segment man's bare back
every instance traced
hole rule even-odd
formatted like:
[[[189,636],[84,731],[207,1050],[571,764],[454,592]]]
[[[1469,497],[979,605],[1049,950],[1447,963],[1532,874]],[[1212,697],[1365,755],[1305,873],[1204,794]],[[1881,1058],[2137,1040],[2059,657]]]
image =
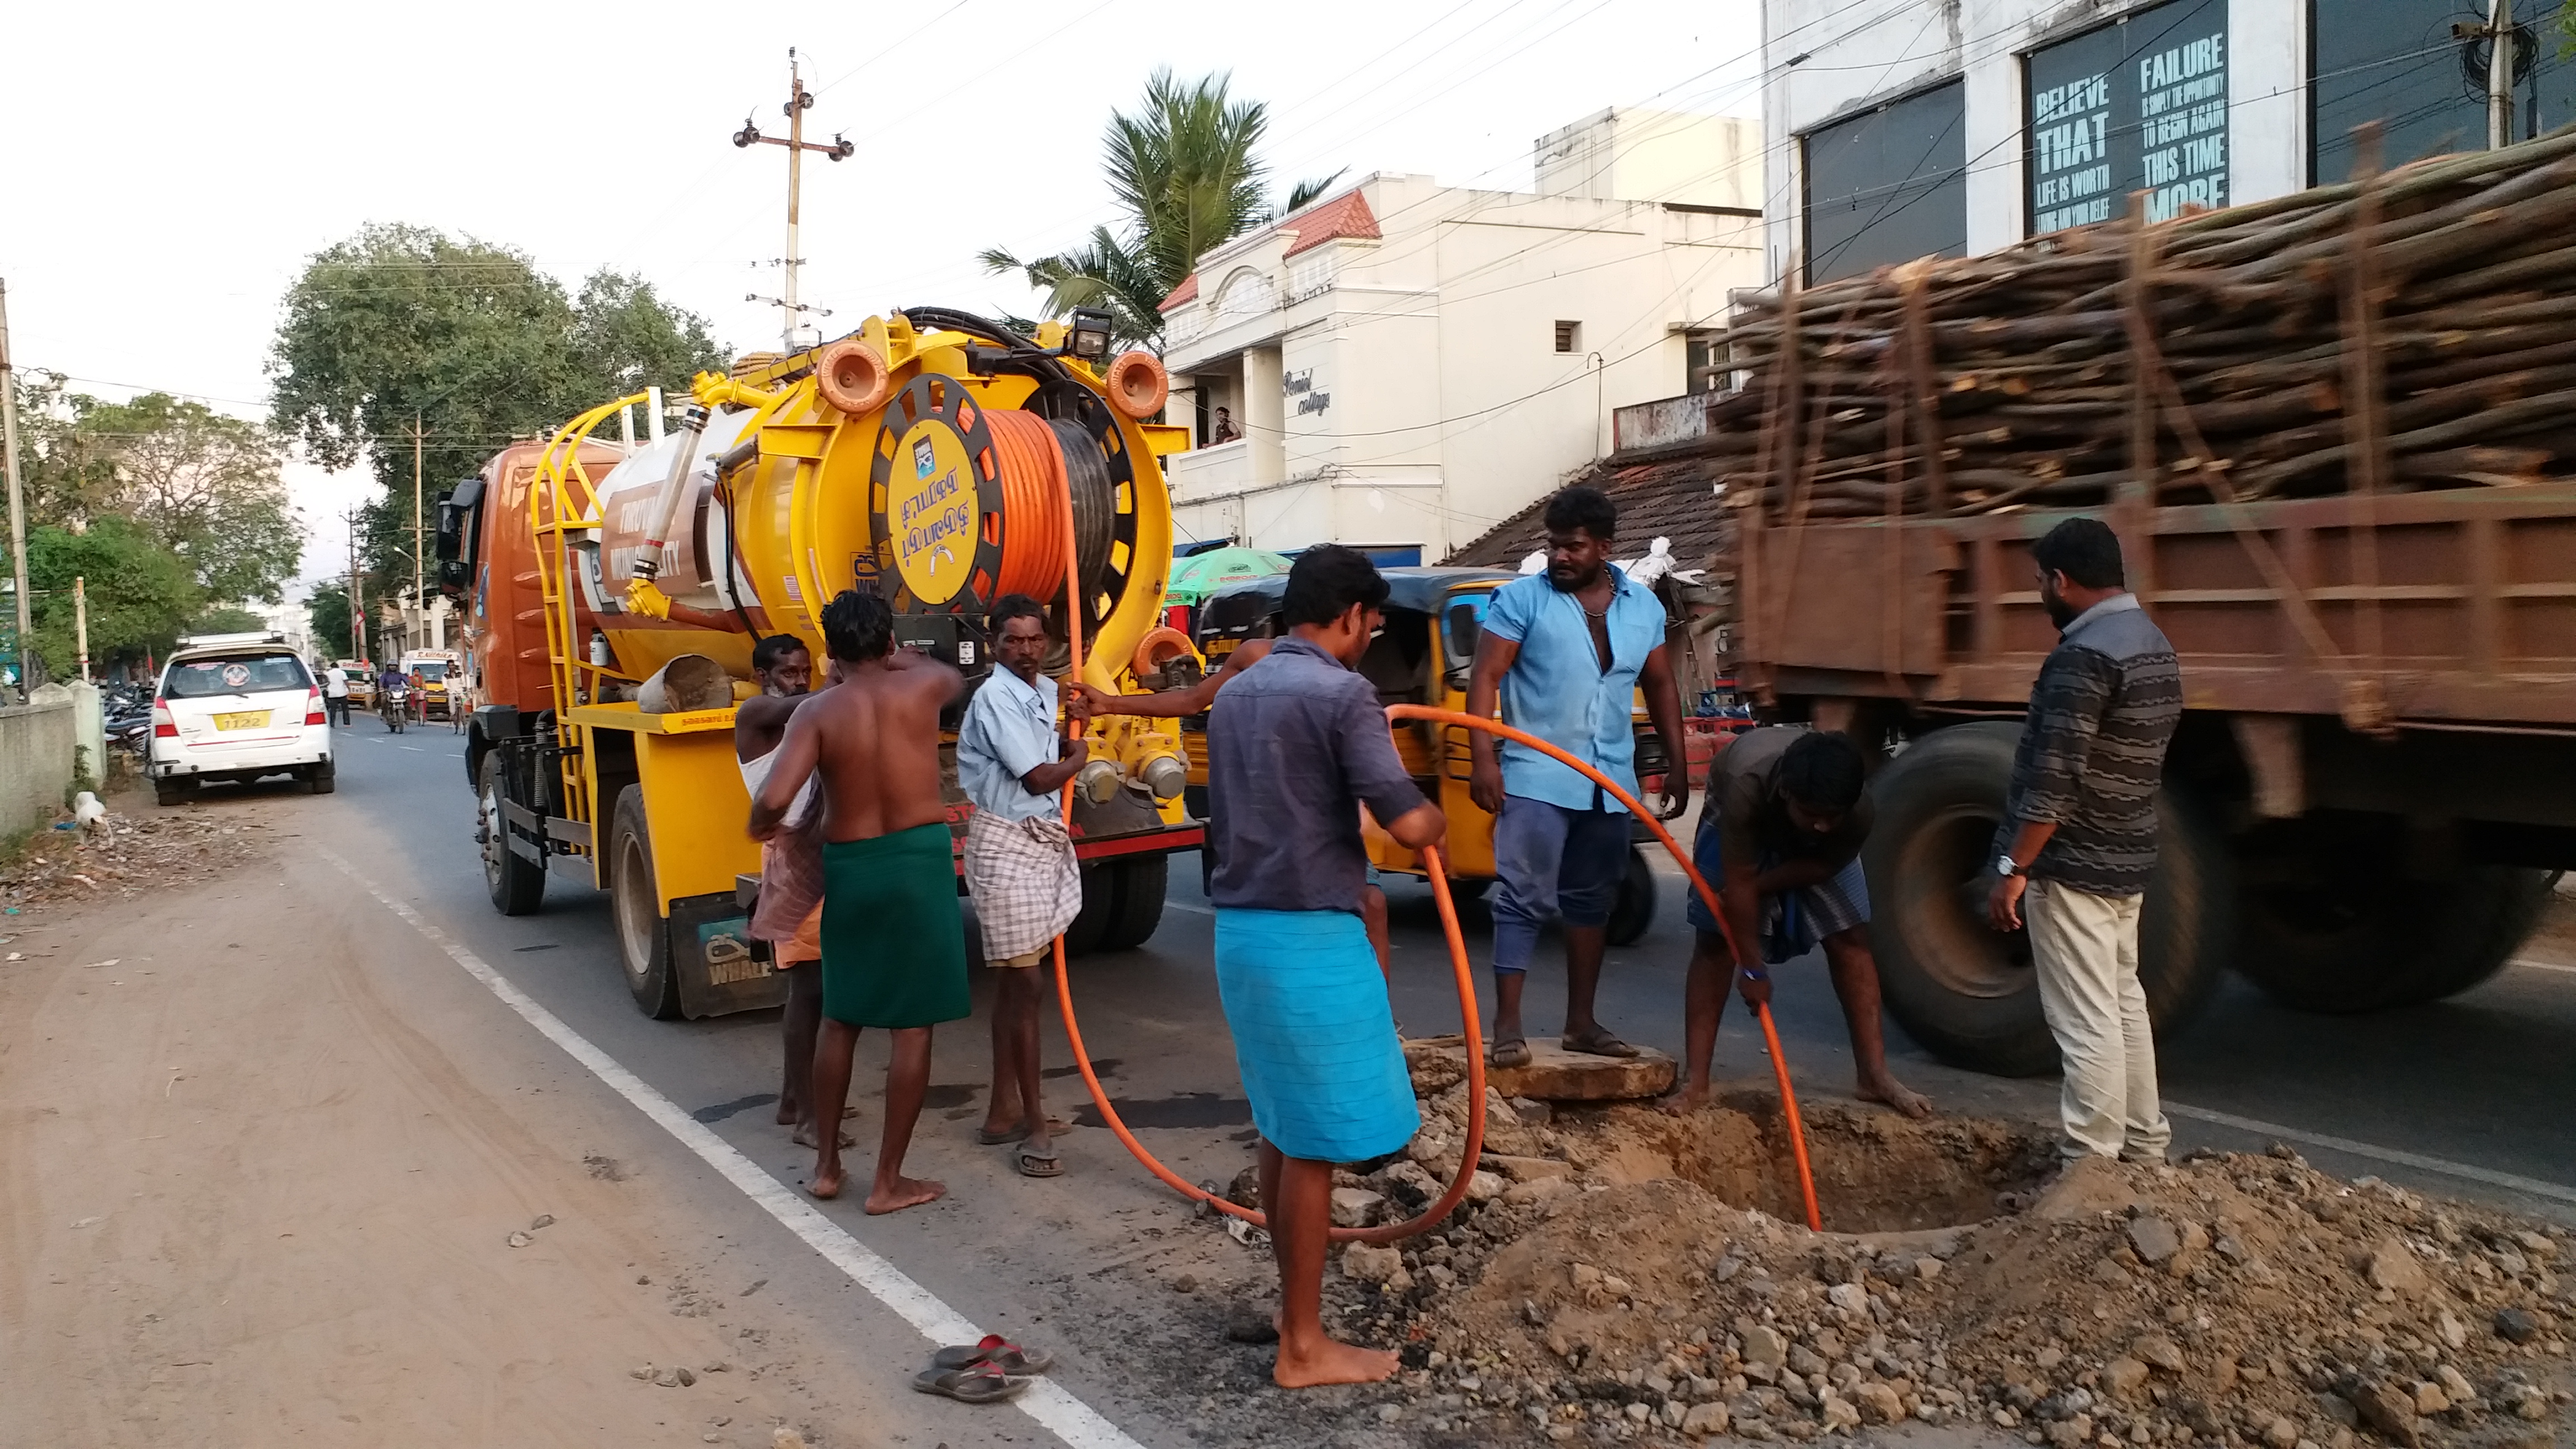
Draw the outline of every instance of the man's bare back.
[[[782,737],[772,772],[752,810],[752,834],[764,840],[774,833],[799,788],[819,768],[823,783],[825,840],[836,843],[871,839],[945,819],[939,751],[941,710],[962,691],[963,678],[955,668],[926,656],[897,651],[875,660],[840,661],[841,683],[800,701]]]

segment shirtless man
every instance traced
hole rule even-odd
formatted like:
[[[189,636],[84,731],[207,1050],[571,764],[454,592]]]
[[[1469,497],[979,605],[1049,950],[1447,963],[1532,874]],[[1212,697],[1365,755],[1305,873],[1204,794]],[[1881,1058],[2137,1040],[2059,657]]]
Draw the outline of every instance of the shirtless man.
[[[787,980],[788,994],[782,1019],[783,1051],[782,1084],[775,1121],[794,1127],[793,1141],[807,1147],[817,1146],[810,1078],[821,1013],[820,967],[821,845],[809,786],[778,836],[762,845],[761,890],[751,924],[751,935],[772,944],[774,969]],[[788,721],[811,687],[813,671],[810,649],[796,636],[781,634],[762,639],[752,650],[753,676],[762,693],[736,706],[735,746],[748,790],[756,792],[765,782]]]
[[[927,1086],[934,1025],[966,1018],[971,1010],[963,932],[941,791],[939,712],[962,692],[962,676],[946,663],[892,649],[892,611],[877,594],[844,590],[822,612],[823,635],[842,682],[800,703],[785,729],[769,778],[752,803],[751,834],[765,841],[776,836],[802,784],[820,774],[823,805],[822,1031],[812,1074],[817,1122],[837,1123],[846,1101],[858,1033],[870,1025],[890,1030],[892,1042],[880,1152],[865,1211],[878,1215],[934,1201],[946,1191],[939,1182],[905,1178],[901,1170]],[[836,1198],[846,1185],[837,1132],[819,1134],[812,1195]]]
[[[1210,710],[1222,689],[1268,655],[1276,640],[1267,636],[1243,640],[1217,669],[1192,686],[1142,695],[1113,694],[1077,681],[1072,684],[1094,715],[1118,714],[1159,718],[1191,718]],[[1391,952],[1387,898],[1373,877],[1360,891],[1360,915],[1382,972],[1391,985]]]

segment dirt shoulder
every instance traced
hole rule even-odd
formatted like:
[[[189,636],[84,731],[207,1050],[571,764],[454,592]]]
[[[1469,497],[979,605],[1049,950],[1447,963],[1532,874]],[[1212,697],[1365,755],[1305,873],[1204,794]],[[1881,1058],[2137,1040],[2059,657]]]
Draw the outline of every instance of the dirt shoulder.
[[[128,895],[109,890],[6,919],[0,969],[0,1403],[0,1444],[772,1444],[772,1425],[804,1422],[809,1408],[758,1330],[739,1330],[665,1301],[683,1272],[661,1248],[687,1228],[537,1135],[525,1104],[405,1020],[379,974],[417,944],[370,936],[338,876],[287,849],[242,849],[223,876]],[[695,1385],[663,1387],[632,1373],[687,1368]]]

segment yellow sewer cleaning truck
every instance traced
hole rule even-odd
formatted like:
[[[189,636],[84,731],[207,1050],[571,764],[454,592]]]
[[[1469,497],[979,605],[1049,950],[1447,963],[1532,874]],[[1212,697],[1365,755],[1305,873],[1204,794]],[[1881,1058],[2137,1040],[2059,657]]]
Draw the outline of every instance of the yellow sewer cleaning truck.
[[[1049,605],[1057,638],[1078,610],[1087,683],[1118,692],[1156,688],[1202,661],[1159,617],[1171,556],[1171,516],[1158,456],[1186,445],[1186,430],[1156,425],[1168,380],[1151,354],[1109,355],[1106,317],[1084,312],[1024,334],[964,312],[919,307],[868,320],[856,332],[799,354],[744,359],[729,376],[700,374],[678,426],[662,436],[659,394],[626,396],[581,414],[547,441],[508,448],[441,505],[441,585],[460,600],[481,694],[468,728],[467,773],[479,796],[477,836],[494,907],[511,915],[539,909],[550,862],[575,857],[611,901],[628,983],[639,1007],[655,1017],[702,1016],[775,1004],[779,989],[750,949],[737,883],[760,869],[732,739],[734,702],[749,695],[751,646],[774,632],[802,638],[822,664],[821,606],[842,589],[878,590],[896,610],[896,642],[946,659],[979,685],[990,669],[982,618],[1001,595],[1024,592]],[[1077,950],[1139,945],[1160,922],[1168,853],[1198,848],[1202,834],[1181,803],[1188,768],[1176,722],[1119,717],[1093,723],[1072,821],[1086,904],[1068,939]],[[955,786],[953,736],[943,754],[952,829],[961,838],[971,809]]]

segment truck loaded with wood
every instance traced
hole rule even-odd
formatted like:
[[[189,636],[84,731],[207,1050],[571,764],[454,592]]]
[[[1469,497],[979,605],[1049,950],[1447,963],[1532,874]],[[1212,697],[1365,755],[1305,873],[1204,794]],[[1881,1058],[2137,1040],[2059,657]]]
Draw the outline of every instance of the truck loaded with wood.
[[[609,895],[629,986],[639,1007],[655,1017],[702,1016],[777,1004],[778,987],[748,937],[746,901],[761,865],[734,743],[734,705],[751,693],[754,643],[777,633],[804,641],[823,675],[822,606],[848,588],[881,592],[896,611],[895,642],[957,665],[973,689],[990,673],[983,618],[1008,593],[1039,599],[1061,641],[1071,613],[1086,644],[1081,678],[1112,693],[1196,682],[1201,656],[1160,618],[1172,528],[1159,456],[1186,444],[1185,430],[1155,424],[1168,389],[1161,363],[1147,353],[1109,354],[1107,317],[1084,311],[1026,334],[967,313],[923,306],[869,319],[852,334],[803,352],[746,357],[727,375],[701,374],[668,434],[659,391],[608,401],[569,421],[548,440],[511,445],[440,506],[440,584],[460,601],[481,691],[467,729],[466,773],[479,798],[477,839],[493,906],[510,915],[539,909],[552,865],[571,865]],[[1125,717],[1092,722],[1070,822],[1083,871],[1084,909],[1066,935],[1073,948],[1135,946],[1161,918],[1168,854],[1198,848],[1201,830],[1182,805],[1188,762],[1174,721]],[[961,836],[971,808],[956,785],[953,740],[942,752],[951,829]]]
[[[2428,160],[2253,205],[2052,233],[1985,256],[1922,260],[1802,291],[1792,280],[1740,305],[1727,362],[1738,385],[1711,396],[1701,451],[1735,520],[1737,672],[1765,710],[1887,746],[1871,782],[1877,821],[1866,855],[1889,1008],[1918,1040],[1951,1063],[2016,1075],[2055,1067],[2024,939],[1991,930],[1981,910],[2019,717],[2053,633],[2028,546],[2070,511],[2102,516],[2121,537],[2129,583],[2180,652],[2187,712],[2166,762],[2158,874],[2145,902],[2139,963],[2159,1031],[2184,1024],[2230,968],[2293,1008],[2345,1014],[2428,1002],[2476,987],[2508,964],[2576,852],[2576,133],[2562,131],[2515,147]]]

